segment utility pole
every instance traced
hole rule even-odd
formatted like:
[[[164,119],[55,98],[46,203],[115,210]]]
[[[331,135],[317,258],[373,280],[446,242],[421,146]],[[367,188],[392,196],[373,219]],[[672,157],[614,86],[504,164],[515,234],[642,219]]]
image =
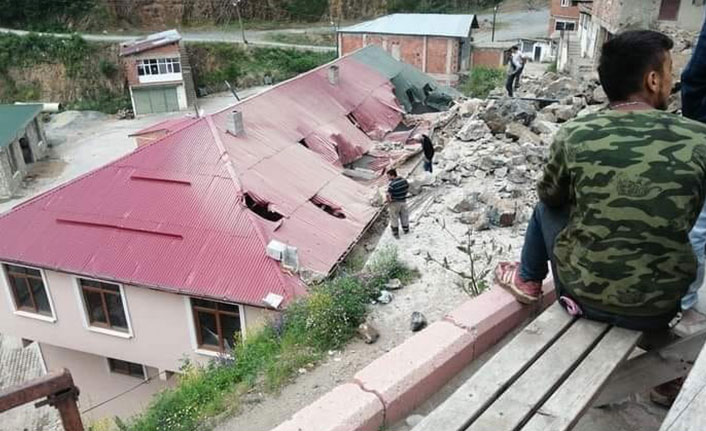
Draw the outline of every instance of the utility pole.
[[[244,44],[248,44],[248,41],[247,41],[245,36],[244,27],[239,6],[239,4],[244,0],[234,0],[232,4],[235,7],[241,31],[242,39]]]
[[[493,41],[494,43],[495,33],[496,21],[496,17],[498,10],[498,5],[496,4],[493,9],[493,15],[492,30],[491,41]]]

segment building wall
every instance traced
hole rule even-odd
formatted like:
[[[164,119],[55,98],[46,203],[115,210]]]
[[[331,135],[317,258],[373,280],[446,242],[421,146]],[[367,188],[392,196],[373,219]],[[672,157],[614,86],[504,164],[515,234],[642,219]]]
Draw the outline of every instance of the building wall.
[[[21,149],[17,138],[7,146],[0,147],[0,199],[7,199],[11,197],[18,191],[27,172],[27,167],[24,162]],[[11,145],[14,150],[14,158],[17,171],[13,173],[11,170],[9,158],[13,155],[9,148]]]
[[[133,389],[137,385],[144,380],[136,377],[111,372],[105,357],[59,347],[45,343],[40,343],[40,348],[47,370],[69,369],[76,385],[80,391],[79,402],[81,411],[97,406],[89,412],[84,414],[83,418],[87,425],[102,418],[112,418],[117,415],[122,419],[126,419],[147,407],[154,394],[176,383],[176,378],[170,374],[159,375],[160,369],[149,367],[144,368],[148,377],[156,376],[151,380]],[[118,397],[100,406],[96,405],[129,390],[126,394]]]
[[[550,0],[550,17],[548,31],[548,36],[553,36],[555,32],[555,23],[557,19],[562,20],[562,19],[569,20],[577,21],[579,17],[579,10],[578,6],[574,6],[564,7],[561,6],[561,0]]]
[[[679,28],[687,30],[697,31],[701,28],[704,21],[704,15],[706,10],[706,6],[702,5],[700,6],[694,5],[691,0],[682,0],[680,6],[679,12],[676,24],[677,24]]]
[[[103,333],[87,327],[84,310],[75,277],[68,274],[45,270],[44,275],[53,306],[55,321],[40,320],[15,311],[5,275],[0,278],[0,332],[72,350],[139,363],[162,370],[178,371],[184,357],[199,363],[206,363],[213,355],[196,351],[193,322],[187,297],[166,292],[126,285],[124,291],[132,337],[124,337]],[[274,315],[271,311],[249,306],[242,306],[245,332],[256,329]]]
[[[475,48],[472,50],[471,59],[472,67],[494,67],[496,68],[503,67],[504,49],[498,48]]]
[[[614,34],[627,29],[649,28],[658,15],[659,7],[662,0],[596,0],[592,5],[594,21],[596,20],[609,32]]]
[[[339,37],[341,49],[340,55],[346,55],[367,45],[377,45],[387,52],[396,59],[412,65],[429,74],[439,81],[445,84],[454,84],[458,79],[458,72],[462,70],[460,58],[461,54],[460,38],[421,36],[391,35],[385,34],[352,34],[340,33]]]
[[[139,77],[137,73],[137,61],[142,59],[165,58],[169,58],[180,57],[179,46],[177,42],[172,44],[166,45],[123,58],[123,62],[129,86],[140,85]]]

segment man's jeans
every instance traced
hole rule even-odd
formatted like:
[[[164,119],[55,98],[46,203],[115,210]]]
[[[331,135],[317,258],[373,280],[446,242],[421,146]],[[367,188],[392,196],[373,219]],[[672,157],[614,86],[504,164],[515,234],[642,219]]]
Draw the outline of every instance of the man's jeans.
[[[424,163],[423,165],[424,171],[431,173],[432,173],[433,168],[432,167],[432,160],[425,157],[424,159]]]
[[[698,262],[698,267],[696,279],[689,287],[687,294],[682,299],[682,309],[687,310],[691,308],[696,304],[698,297],[697,292],[704,282],[704,267],[706,244],[706,204],[702,209],[698,218],[689,235],[689,239]]]
[[[548,273],[548,265],[551,261],[555,285],[559,285],[553,256],[554,242],[560,231],[566,226],[569,216],[569,206],[557,209],[548,207],[540,201],[535,207],[527,228],[524,245],[522,251],[521,258],[520,277],[524,280],[543,281]]]

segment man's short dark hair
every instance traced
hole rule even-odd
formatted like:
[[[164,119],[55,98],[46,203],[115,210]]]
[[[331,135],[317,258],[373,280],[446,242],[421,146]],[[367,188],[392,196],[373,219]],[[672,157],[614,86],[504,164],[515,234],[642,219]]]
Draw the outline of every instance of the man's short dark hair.
[[[387,175],[391,177],[395,177],[397,176],[397,172],[396,169],[393,168],[387,171]]]
[[[645,74],[653,70],[661,72],[666,53],[673,48],[673,41],[667,36],[659,32],[648,30],[640,30],[636,31],[628,31],[620,34],[603,45],[598,71],[601,83],[610,101],[621,101],[642,90]]]

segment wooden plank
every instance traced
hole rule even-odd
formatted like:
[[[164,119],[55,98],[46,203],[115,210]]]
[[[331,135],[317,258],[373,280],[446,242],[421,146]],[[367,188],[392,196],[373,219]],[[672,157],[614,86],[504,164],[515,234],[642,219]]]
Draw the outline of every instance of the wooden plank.
[[[564,332],[570,327],[574,320],[556,303],[529,324],[511,341],[472,376],[444,402],[415,427],[412,431],[461,431],[520,376]]]
[[[648,352],[627,361],[617,369],[601,393],[594,405],[601,406],[621,401],[627,396],[661,384],[687,375],[703,346],[706,339],[706,330],[676,341],[660,349]]]
[[[628,356],[635,346],[641,336],[641,332],[612,327],[608,333],[565,381],[562,385],[532,417],[526,425],[522,427],[522,431],[566,431],[572,429],[597,395],[612,373]]]
[[[702,431],[706,430],[706,392],[706,348],[700,354],[684,384],[674,404],[668,413],[666,418],[660,428],[660,431]]]
[[[471,431],[508,431],[518,429],[529,417],[556,389],[592,350],[608,330],[607,324],[581,319],[575,323],[505,392],[476,420],[466,430]]]

